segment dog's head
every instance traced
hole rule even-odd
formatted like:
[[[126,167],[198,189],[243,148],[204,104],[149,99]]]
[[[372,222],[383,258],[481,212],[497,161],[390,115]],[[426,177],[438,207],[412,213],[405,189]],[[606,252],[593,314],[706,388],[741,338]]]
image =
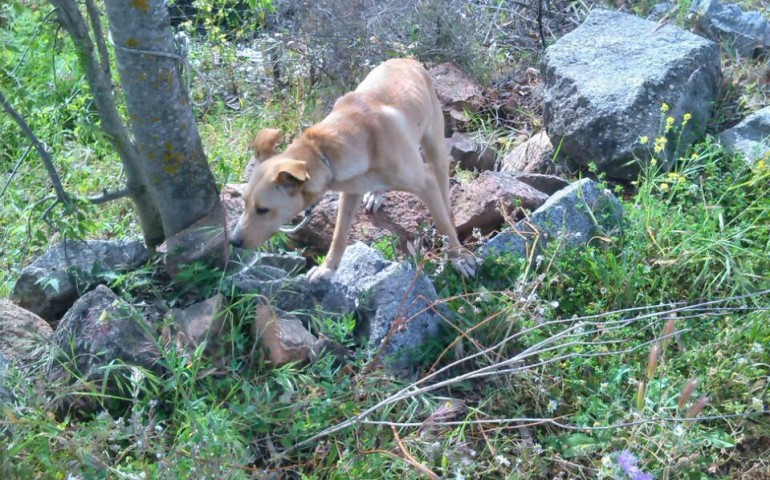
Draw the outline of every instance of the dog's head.
[[[236,247],[255,248],[267,240],[283,226],[287,224],[305,208],[307,200],[303,190],[309,176],[306,162],[278,154],[275,148],[281,137],[281,131],[274,129],[267,129],[259,132],[250,146],[258,163],[252,174],[244,195],[245,201],[245,208],[230,238],[230,243]]]

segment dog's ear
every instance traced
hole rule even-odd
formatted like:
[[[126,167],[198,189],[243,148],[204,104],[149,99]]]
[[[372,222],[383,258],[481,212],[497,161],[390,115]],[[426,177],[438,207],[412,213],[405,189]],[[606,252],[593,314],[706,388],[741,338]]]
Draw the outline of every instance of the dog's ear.
[[[278,171],[273,179],[273,182],[280,186],[293,189],[301,185],[310,178],[308,172],[306,162],[297,160],[288,160],[283,162]]]
[[[277,155],[276,146],[280,141],[282,137],[282,132],[278,129],[268,128],[260,131],[251,143],[250,147],[253,152],[255,158],[259,163],[276,155]]]

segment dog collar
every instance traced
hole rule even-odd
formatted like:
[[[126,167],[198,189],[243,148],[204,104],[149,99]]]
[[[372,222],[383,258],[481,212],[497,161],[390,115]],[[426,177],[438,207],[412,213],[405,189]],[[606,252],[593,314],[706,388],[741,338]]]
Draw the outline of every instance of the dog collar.
[[[331,162],[328,157],[324,154],[322,150],[318,149],[318,153],[320,158],[323,163],[329,170],[331,174],[331,182],[334,182],[335,178],[334,170],[333,170]]]
[[[308,207],[302,212],[303,218],[296,226],[290,227],[280,227],[281,232],[289,234],[297,232],[301,228],[308,222],[314,208],[320,203],[320,199]],[[335,177],[331,162],[327,156],[319,149],[318,150],[319,156],[324,165],[329,169],[331,176],[331,182],[333,183]]]

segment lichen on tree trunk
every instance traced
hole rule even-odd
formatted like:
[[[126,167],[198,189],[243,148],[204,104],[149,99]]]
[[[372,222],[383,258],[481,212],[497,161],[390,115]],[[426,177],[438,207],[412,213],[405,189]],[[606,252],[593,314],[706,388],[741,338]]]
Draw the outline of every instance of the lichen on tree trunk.
[[[176,53],[166,2],[162,0],[107,0],[105,3],[120,76],[135,143],[142,159],[141,168],[147,181],[147,189],[160,213],[165,234],[167,238],[189,226],[210,212],[219,200],[216,184],[208,165],[192,111],[187,90],[182,80],[180,59]]]

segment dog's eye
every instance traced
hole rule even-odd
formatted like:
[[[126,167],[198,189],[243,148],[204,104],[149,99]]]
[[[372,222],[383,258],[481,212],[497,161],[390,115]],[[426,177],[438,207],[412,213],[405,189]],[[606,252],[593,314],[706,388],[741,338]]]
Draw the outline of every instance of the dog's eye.
[[[259,215],[263,215],[267,213],[268,213],[269,209],[267,208],[261,207],[257,207],[256,209],[256,213]]]

